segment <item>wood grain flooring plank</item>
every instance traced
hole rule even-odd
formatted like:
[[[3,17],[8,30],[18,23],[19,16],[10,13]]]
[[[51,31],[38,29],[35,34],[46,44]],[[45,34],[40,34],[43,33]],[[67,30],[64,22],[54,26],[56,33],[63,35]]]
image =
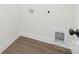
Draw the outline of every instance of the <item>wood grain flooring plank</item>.
[[[52,44],[50,44],[43,42],[30,38],[21,36],[22,37],[20,37],[12,44],[1,54],[71,54],[71,50],[67,48],[62,47]]]

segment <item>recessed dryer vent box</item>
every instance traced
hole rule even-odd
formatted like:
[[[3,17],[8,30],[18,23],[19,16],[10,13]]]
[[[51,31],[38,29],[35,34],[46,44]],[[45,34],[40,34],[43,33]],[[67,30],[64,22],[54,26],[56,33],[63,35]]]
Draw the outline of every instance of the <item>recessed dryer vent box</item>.
[[[60,41],[64,42],[64,33],[60,32],[55,32],[55,41]]]

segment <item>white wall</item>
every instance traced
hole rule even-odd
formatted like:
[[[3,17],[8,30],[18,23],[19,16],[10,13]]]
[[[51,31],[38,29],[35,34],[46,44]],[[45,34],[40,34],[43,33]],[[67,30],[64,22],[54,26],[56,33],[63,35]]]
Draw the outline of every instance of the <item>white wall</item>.
[[[21,5],[22,10],[22,14],[20,15],[22,15],[21,32],[23,32],[29,35],[40,37],[42,38],[38,39],[39,40],[54,44],[57,44],[65,47],[69,47],[70,49],[72,42],[73,39],[70,35],[69,37],[69,32],[68,32],[70,28],[73,28],[74,22],[74,6],[72,5]],[[65,42],[61,44],[56,42],[55,43],[54,34],[55,30],[64,32],[66,34],[65,37]],[[30,9],[30,8],[35,10],[35,13],[34,14],[30,14],[28,9]],[[53,12],[49,14],[48,15],[47,11],[50,10]],[[40,39],[43,38],[45,39]]]
[[[21,32],[25,33],[24,35],[31,37],[31,36],[37,39],[38,40],[40,40],[48,43],[55,44],[66,47],[71,48],[72,42],[73,39],[74,41],[74,38],[70,36],[68,32],[69,30],[69,28],[73,28],[75,22],[74,18],[76,17],[74,17],[75,13],[74,6],[72,5],[0,5],[0,45],[4,44],[9,39],[15,35],[20,32],[23,33]],[[54,32],[57,30],[58,31],[64,32],[66,34],[65,37],[65,42],[63,43],[59,42],[55,42],[54,36]],[[34,14],[30,14],[28,9],[30,8],[32,8],[36,11],[35,12]],[[49,10],[53,11],[52,12],[48,14],[47,11]]]
[[[79,29],[79,4],[74,5],[75,7],[75,17],[74,15],[75,19],[74,18],[75,21],[75,29],[73,30]],[[73,52],[74,53],[78,53],[79,55],[79,37],[78,39],[76,35],[74,36],[73,45],[73,50],[72,48]]]
[[[19,12],[20,10],[19,9],[19,5],[13,5],[9,4],[11,5],[2,4],[4,5],[0,5],[0,46],[4,44],[5,43],[15,35],[19,32],[19,24],[20,16]]]

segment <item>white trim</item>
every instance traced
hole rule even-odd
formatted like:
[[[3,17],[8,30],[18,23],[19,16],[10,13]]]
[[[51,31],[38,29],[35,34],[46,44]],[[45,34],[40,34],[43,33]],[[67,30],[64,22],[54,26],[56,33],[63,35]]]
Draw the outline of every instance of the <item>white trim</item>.
[[[1,53],[8,47],[20,36],[20,33],[18,33],[15,35],[3,44],[0,46],[0,53]]]
[[[51,39],[52,38],[45,37],[38,35],[31,34],[29,33],[21,32],[20,35],[23,36],[35,39],[36,40],[37,40],[51,44],[53,44],[67,48],[71,49],[71,47],[64,44],[65,43],[60,42],[56,42]]]
[[[1,46],[0,47],[0,53],[1,53],[14,42],[18,37],[22,36],[31,38],[37,40],[51,44],[59,45],[60,46],[71,49],[71,48],[60,42],[61,43],[53,41],[52,40],[52,39],[48,37],[44,37],[39,35],[36,35],[28,33],[22,32],[20,32],[18,33],[7,41]]]

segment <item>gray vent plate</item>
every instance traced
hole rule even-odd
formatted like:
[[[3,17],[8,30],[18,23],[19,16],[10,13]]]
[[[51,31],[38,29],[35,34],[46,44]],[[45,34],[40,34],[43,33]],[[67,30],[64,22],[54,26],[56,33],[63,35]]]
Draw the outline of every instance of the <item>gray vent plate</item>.
[[[64,41],[64,33],[60,32],[55,32],[55,38],[56,42],[57,40]]]

